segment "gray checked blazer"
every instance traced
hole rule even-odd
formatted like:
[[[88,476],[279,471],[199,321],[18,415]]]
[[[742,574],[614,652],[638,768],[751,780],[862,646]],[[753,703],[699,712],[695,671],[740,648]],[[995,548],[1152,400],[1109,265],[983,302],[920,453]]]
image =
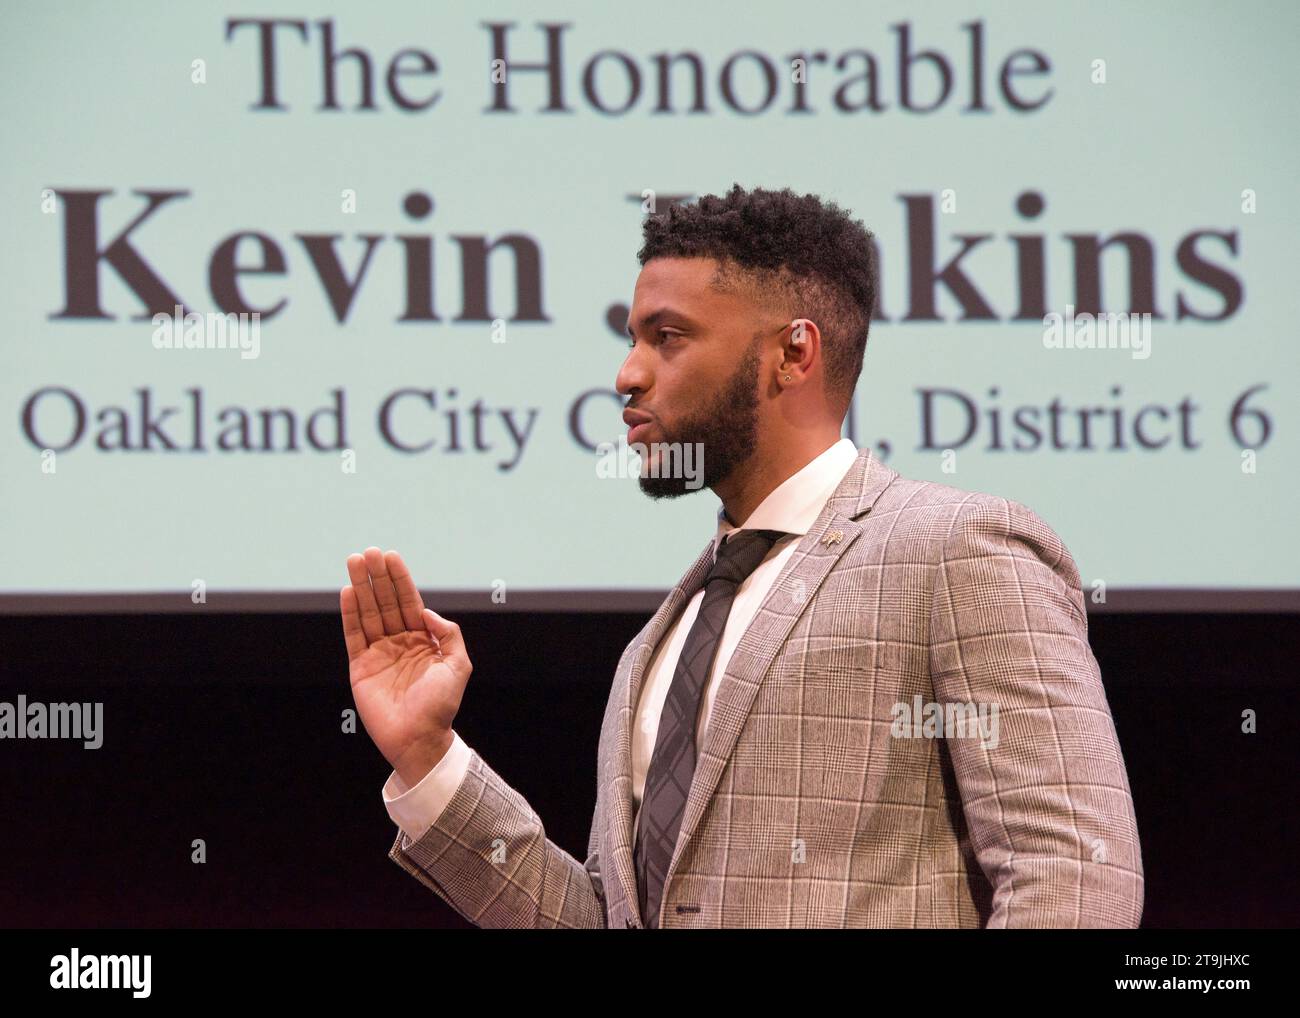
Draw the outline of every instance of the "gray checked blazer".
[[[1075,563],[1057,535],[1029,509],[1008,499],[905,478],[863,449],[768,593],[724,671],[693,780],[661,904],[660,928],[763,927],[1137,927],[1143,910],[1144,874],[1129,782],[1097,663],[1089,647],[1083,596]],[[473,751],[467,774],[437,822],[416,842],[399,831],[389,857],[478,927],[640,927],[632,845],[631,730],[647,665],[660,637],[702,583],[713,558],[711,540],[618,662],[599,739],[595,808],[585,863],[554,844],[529,803]],[[951,715],[952,704],[996,718],[997,739],[919,722]]]

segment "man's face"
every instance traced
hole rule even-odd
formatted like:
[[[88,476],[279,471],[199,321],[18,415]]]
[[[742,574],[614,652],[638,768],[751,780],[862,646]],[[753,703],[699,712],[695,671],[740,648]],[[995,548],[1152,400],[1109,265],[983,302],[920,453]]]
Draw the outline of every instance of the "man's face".
[[[629,334],[634,343],[616,378],[616,390],[628,398],[625,411],[647,422],[630,428],[628,442],[647,446],[648,460],[655,460],[653,443],[698,443],[695,454],[703,456],[703,487],[714,487],[754,454],[758,429],[758,399],[762,337],[753,306],[737,297],[716,291],[709,285],[718,263],[710,258],[657,258],[646,263],[638,277],[628,324]],[[653,477],[645,468],[639,482],[643,492],[653,498],[677,497],[699,488],[683,471],[663,469],[659,472],[677,476]]]

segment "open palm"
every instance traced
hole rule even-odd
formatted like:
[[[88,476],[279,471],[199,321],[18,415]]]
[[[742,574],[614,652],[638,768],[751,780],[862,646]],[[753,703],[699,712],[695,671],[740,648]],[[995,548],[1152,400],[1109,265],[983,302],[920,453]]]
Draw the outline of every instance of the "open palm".
[[[436,759],[450,742],[451,728],[472,669],[458,626],[425,607],[407,567],[395,550],[385,553],[374,547],[348,557],[347,566],[351,585],[340,590],[340,604],[353,697],[365,729],[387,760],[400,771],[405,764],[412,772],[423,773],[427,768],[413,765],[418,759]]]

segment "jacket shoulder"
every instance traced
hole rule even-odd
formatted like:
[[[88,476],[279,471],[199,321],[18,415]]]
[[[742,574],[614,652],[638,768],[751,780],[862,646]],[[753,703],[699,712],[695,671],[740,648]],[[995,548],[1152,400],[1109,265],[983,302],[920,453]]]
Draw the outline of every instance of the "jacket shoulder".
[[[896,527],[929,531],[944,537],[951,535],[959,527],[1004,527],[1008,530],[1030,530],[1059,542],[1059,538],[1048,523],[1030,507],[1016,500],[995,494],[964,489],[942,483],[910,478],[899,474],[885,490],[872,508],[872,516],[892,515]]]
[[[1027,505],[1006,497],[898,475],[884,490],[868,517],[877,526],[884,525],[891,543],[926,547],[925,557],[932,563],[996,549],[1013,551],[1016,555],[1033,555],[1064,574],[1070,585],[1079,586],[1077,565],[1064,541],[1040,515]]]

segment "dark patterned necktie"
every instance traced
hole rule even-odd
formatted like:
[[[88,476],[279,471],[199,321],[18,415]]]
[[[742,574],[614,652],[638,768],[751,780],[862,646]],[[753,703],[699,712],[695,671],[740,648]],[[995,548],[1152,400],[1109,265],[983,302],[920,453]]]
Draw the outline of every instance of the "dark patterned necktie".
[[[785,533],[771,530],[738,530],[720,545],[715,561],[704,582],[705,593],[696,618],[682,649],[662,712],[641,803],[634,852],[640,909],[646,928],[656,928],[666,875],[673,855],[696,763],[696,727],[701,701],[737,589]]]

